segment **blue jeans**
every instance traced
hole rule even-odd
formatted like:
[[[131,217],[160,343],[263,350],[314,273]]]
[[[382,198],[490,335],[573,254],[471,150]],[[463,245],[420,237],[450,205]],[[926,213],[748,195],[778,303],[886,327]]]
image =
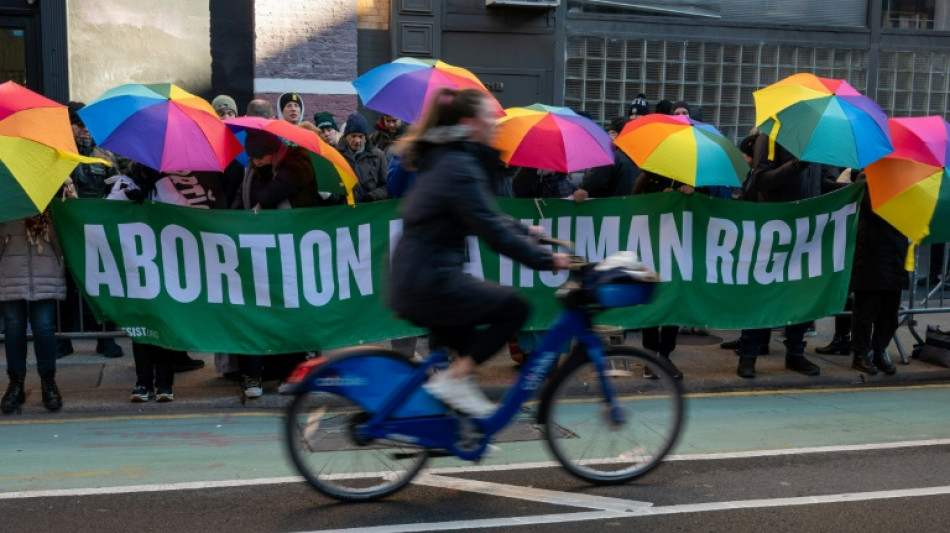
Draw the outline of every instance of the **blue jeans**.
[[[56,340],[55,336],[56,300],[45,299],[37,301],[18,300],[1,302],[5,327],[5,348],[8,371],[19,376],[26,376],[27,337],[27,319],[32,329],[38,373],[42,374],[56,370]]]

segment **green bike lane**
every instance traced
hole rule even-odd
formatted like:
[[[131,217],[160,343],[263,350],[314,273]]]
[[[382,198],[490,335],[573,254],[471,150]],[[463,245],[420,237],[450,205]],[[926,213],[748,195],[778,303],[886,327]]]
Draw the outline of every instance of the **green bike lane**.
[[[243,483],[292,481],[297,476],[284,450],[282,413],[274,411],[240,412],[229,411],[211,414],[138,415],[87,418],[23,419],[4,417],[0,422],[0,497],[39,491],[148,486],[188,483]],[[863,445],[950,439],[950,385],[913,387],[702,394],[688,396],[685,426],[673,453],[677,457],[752,451]],[[478,464],[478,468],[516,469],[521,465],[552,462],[552,458],[526,414],[499,438],[501,453]],[[441,457],[430,460],[430,468],[468,467],[471,463]]]

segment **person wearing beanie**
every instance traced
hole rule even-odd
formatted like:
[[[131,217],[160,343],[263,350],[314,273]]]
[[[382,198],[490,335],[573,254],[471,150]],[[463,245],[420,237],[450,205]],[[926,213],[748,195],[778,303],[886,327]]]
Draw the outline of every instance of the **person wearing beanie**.
[[[649,104],[644,93],[639,93],[630,106],[628,111],[628,115],[631,120],[634,120],[642,116],[649,114]]]
[[[332,113],[325,111],[314,114],[314,124],[319,131],[319,136],[328,144],[335,147],[339,140],[339,128]]]
[[[295,125],[299,125],[303,118],[304,114],[304,103],[298,94],[291,92],[281,94],[278,100],[278,104],[277,117],[288,122]]]
[[[681,115],[690,116],[690,107],[688,103],[684,101],[677,101],[672,105],[671,110],[671,115],[677,116]]]
[[[233,98],[227,95],[217,95],[212,102],[212,106],[219,118],[224,119],[229,118],[233,118],[237,116],[237,107]]]
[[[389,199],[390,196],[386,188],[386,181],[388,162],[386,155],[379,149],[367,142],[368,126],[364,117],[355,113],[348,116],[345,123],[343,133],[343,139],[338,145],[338,149],[350,165],[357,177],[359,182],[353,189],[354,198],[357,203]]]
[[[245,140],[245,150],[250,159],[232,208],[253,210],[314,207],[338,205],[345,200],[340,195],[319,191],[317,179],[309,151],[300,146],[289,146],[273,134],[249,128]],[[267,374],[282,380],[307,356],[304,352],[268,356],[243,354],[239,356],[239,366],[244,397],[253,400],[263,395],[262,381]]]

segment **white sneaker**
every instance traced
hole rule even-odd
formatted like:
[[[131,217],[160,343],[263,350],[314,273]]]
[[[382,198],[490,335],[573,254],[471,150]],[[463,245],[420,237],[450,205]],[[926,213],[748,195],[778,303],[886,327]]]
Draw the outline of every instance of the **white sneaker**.
[[[247,376],[243,376],[243,382],[244,394],[247,399],[259,398],[262,394],[261,380]]]
[[[443,372],[432,377],[422,386],[428,393],[457,410],[478,418],[484,418],[489,416],[495,411],[496,407],[485,395],[483,391],[476,385],[471,377],[460,378],[452,378]]]

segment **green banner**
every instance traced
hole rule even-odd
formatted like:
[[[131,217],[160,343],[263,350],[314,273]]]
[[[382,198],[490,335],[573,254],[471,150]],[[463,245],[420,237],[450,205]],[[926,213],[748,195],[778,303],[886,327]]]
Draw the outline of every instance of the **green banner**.
[[[96,310],[114,321],[137,341],[193,351],[262,354],[334,348],[417,334],[421,331],[396,318],[385,304],[388,260],[401,229],[397,201],[298,210],[246,211],[212,211],[167,205],[82,199],[53,202],[53,218],[70,270]],[[595,262],[618,250],[631,250],[661,275],[661,282],[650,305],[609,310],[598,316],[598,322],[630,328],[652,325],[678,325],[730,329],[783,325],[824,317],[841,310],[848,290],[859,202],[866,188],[860,184],[812,200],[779,204],[754,204],[672,192],[625,198],[592,200],[579,204],[564,200],[501,200],[501,209],[519,219],[546,227],[552,236],[576,242],[577,253]],[[470,274],[516,287],[531,300],[534,310],[528,328],[543,329],[561,311],[552,293],[567,279],[567,273],[535,272],[470,240],[468,269]]]

